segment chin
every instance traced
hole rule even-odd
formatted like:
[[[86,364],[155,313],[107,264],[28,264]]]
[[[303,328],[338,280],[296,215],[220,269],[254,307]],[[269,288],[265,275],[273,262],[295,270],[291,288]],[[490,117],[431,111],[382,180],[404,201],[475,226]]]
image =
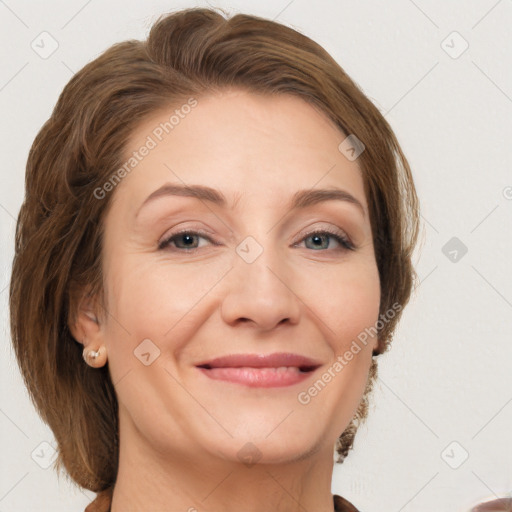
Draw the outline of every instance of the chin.
[[[237,463],[242,463],[248,467],[251,467],[256,464],[282,464],[298,462],[307,458],[322,449],[319,441],[305,436],[299,439],[290,439],[289,433],[282,435],[270,436],[266,440],[264,436],[257,438],[253,438],[249,437],[224,440],[212,448],[212,453],[225,459]]]
[[[320,425],[319,418],[300,418],[296,411],[291,409],[276,415],[264,415],[260,414],[256,417],[250,415],[244,418],[238,417],[239,422],[234,429],[225,429],[230,432],[216,432],[214,437],[210,436],[206,437],[202,431],[200,444],[214,456],[220,456],[226,460],[245,463],[250,466],[256,463],[263,464],[274,464],[298,461],[324,448],[332,451],[335,441],[333,437],[331,445],[325,428]]]

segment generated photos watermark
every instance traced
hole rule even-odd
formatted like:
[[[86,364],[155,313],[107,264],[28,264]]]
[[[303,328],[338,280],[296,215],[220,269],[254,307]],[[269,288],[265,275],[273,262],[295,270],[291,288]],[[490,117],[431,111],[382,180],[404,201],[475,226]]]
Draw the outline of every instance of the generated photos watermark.
[[[118,168],[102,186],[95,188],[93,194],[96,199],[100,200],[105,198],[108,192],[111,192],[121,181],[125,177],[163,140],[165,136],[172,132],[189,113],[198,105],[198,101],[194,98],[189,98],[180,108],[175,110],[168,120],[158,124],[146,138],[145,142],[135,151],[131,155],[122,166]]]
[[[379,320],[372,326],[363,330],[351,344],[350,348],[345,351],[343,355],[338,355],[334,363],[322,373],[320,377],[306,390],[299,393],[297,397],[298,401],[303,405],[309,404],[313,398],[319,394],[349,363],[362,349],[361,344],[366,346],[369,338],[376,336],[379,330],[383,328],[385,324],[392,320],[402,309],[402,305],[398,303],[394,303],[390,309],[379,316]]]

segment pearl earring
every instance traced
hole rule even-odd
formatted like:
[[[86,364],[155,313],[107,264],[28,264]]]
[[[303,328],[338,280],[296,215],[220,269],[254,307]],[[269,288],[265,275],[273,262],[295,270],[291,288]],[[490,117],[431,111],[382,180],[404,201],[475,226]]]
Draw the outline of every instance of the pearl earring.
[[[100,353],[100,349],[96,350],[90,350],[84,349],[83,354],[83,358],[88,364],[90,359],[93,362],[97,359]]]

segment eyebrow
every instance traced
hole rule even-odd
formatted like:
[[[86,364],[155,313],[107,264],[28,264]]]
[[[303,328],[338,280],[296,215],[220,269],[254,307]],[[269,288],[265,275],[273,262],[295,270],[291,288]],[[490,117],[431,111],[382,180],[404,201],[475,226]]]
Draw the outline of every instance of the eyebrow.
[[[145,205],[159,198],[170,196],[190,197],[209,202],[218,205],[222,207],[226,207],[227,203],[226,197],[218,190],[202,185],[190,185],[170,184],[164,185],[150,194],[138,209],[136,215],[137,216]],[[337,188],[330,188],[328,189],[307,189],[297,191],[292,197],[287,207],[288,210],[299,209],[303,209],[325,201],[334,200],[347,202],[356,206],[360,211],[364,218],[366,216],[364,208],[360,201],[347,191]]]

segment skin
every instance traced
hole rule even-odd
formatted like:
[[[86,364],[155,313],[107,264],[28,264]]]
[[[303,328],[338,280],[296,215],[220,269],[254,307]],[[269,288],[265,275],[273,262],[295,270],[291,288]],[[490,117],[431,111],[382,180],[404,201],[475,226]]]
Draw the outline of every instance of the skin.
[[[233,89],[198,98],[198,105],[117,185],[105,223],[103,263],[107,315],[92,302],[84,302],[74,331],[87,348],[104,350],[119,402],[120,438],[119,472],[112,503],[112,512],[151,510],[248,512],[309,510],[333,512],[331,485],[334,444],[353,416],[362,397],[377,340],[373,338],[306,406],[296,396],[311,386],[346,351],[359,334],[378,320],[380,287],[361,172],[356,161],[349,161],[337,148],[346,136],[323,114],[301,99],[290,95],[270,97]],[[278,388],[255,388],[208,378],[194,366],[202,361],[230,353],[267,353],[290,352],[311,357],[323,365],[300,384]],[[222,192],[228,198],[226,207],[189,197],[163,196],[140,207],[147,197],[165,183],[206,185]],[[285,206],[297,190],[335,187],[348,191],[362,204],[364,212],[348,201],[329,200],[295,212]],[[175,107],[156,113],[137,128],[126,148],[128,155],[139,148],[159,123],[169,119]],[[264,250],[254,262],[248,263],[235,252],[238,245],[250,235]],[[147,367],[133,354],[143,339],[150,339],[161,354]],[[357,247],[349,251],[331,236],[317,242],[311,232],[319,228],[340,231]],[[159,250],[159,241],[184,228],[208,232],[193,236],[190,250],[181,236]],[[256,464],[247,464],[239,456],[241,448],[258,459]]]

